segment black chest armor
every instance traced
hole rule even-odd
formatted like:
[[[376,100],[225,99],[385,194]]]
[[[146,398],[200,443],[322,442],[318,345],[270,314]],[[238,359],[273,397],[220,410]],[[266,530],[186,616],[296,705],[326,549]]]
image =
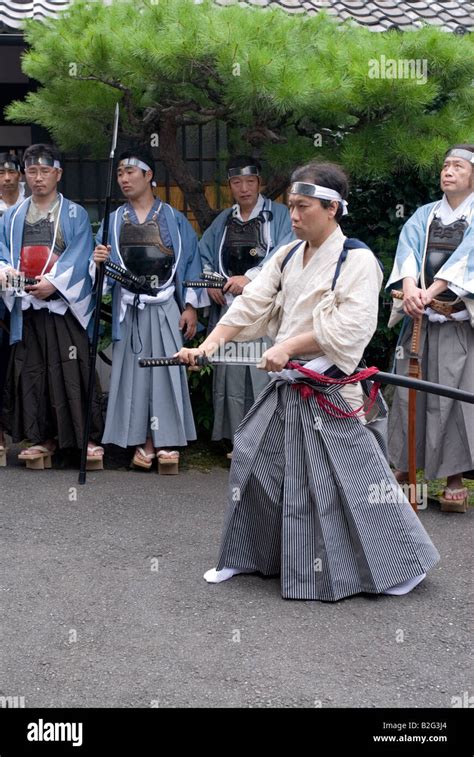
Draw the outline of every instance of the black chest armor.
[[[55,263],[60,255],[65,249],[65,245],[59,233],[56,238],[54,251],[50,256],[50,251],[54,235],[55,220],[51,221],[48,216],[33,223],[25,221],[22,240],[22,247],[20,256],[19,269],[27,278],[33,278],[36,276],[41,275],[44,268],[44,274],[49,273]],[[49,257],[49,262],[46,268],[45,267]]]
[[[461,243],[467,226],[467,221],[465,217],[460,218],[448,225],[444,225],[439,218],[435,216],[430,224],[424,268],[424,272],[425,284],[427,288],[433,283],[434,277]],[[453,301],[457,299],[457,295],[449,289],[436,296],[438,300]]]
[[[170,278],[175,260],[173,248],[167,248],[162,240],[157,219],[158,211],[156,211],[150,220],[142,224],[135,224],[130,221],[128,211],[124,210],[123,221],[120,233],[119,245],[121,254],[125,267],[136,276],[145,276],[148,282],[152,279],[155,283],[158,278],[158,286],[164,285]]]
[[[266,256],[267,248],[263,233],[265,221],[273,218],[271,211],[261,211],[258,216],[248,221],[244,222],[230,215],[226,225],[226,234],[221,255],[221,266],[227,277],[245,275],[247,270],[261,264]]]

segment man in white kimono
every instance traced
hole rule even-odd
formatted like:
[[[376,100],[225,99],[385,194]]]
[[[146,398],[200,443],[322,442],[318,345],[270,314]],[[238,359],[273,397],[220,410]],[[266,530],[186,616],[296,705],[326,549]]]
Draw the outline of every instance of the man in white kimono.
[[[358,593],[404,593],[420,582],[440,557],[396,482],[376,437],[358,417],[363,410],[363,392],[358,377],[342,387],[330,378],[341,381],[354,372],[377,325],[378,294],[383,278],[377,259],[362,242],[345,238],[338,221],[347,210],[348,180],[342,169],[334,164],[309,163],[293,172],[289,200],[293,229],[301,242],[282,247],[235,302],[200,348],[178,352],[183,361],[193,365],[197,355],[215,353],[222,341],[253,338],[265,333],[275,336],[275,344],[265,352],[261,367],[272,373],[272,379],[236,432],[229,486],[229,501],[218,565],[203,576],[210,583],[219,583],[238,573],[259,572],[265,575],[280,574],[283,598],[333,601]],[[297,357],[311,361],[304,366],[288,362]]]
[[[403,290],[403,299],[396,299],[389,324],[393,326],[406,314],[396,353],[396,373],[406,374],[408,370],[410,344],[414,317],[422,316],[420,344],[422,377],[426,380],[474,392],[474,156],[474,144],[453,146],[446,154],[440,177],[443,198],[418,209],[402,228],[392,272],[387,284],[388,289]],[[423,468],[427,479],[447,478],[447,484],[440,501],[442,511],[467,512],[469,491],[463,485],[463,473],[474,469],[474,406],[436,395],[419,395],[417,401],[417,468]],[[407,437],[408,432],[407,389],[396,388],[389,420],[389,446],[391,459],[396,467],[396,479],[402,483],[408,480]]]

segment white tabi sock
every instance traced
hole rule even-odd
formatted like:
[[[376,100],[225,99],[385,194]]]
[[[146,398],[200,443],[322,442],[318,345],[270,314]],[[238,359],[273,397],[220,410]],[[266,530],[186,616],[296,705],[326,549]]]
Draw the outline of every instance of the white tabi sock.
[[[408,593],[414,588],[426,577],[426,573],[422,574],[399,584],[389,588],[381,593],[389,595],[403,595]]]
[[[214,568],[211,569],[206,572],[203,577],[209,583],[219,583],[225,581],[238,574],[249,572],[244,570],[233,568],[225,568],[225,567],[219,571]]]

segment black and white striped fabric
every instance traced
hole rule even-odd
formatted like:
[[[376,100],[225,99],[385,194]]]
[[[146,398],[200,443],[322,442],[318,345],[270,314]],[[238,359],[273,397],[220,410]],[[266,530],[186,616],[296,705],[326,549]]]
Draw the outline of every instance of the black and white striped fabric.
[[[262,393],[241,424],[235,436],[229,487],[229,502],[217,569],[234,568],[270,575],[280,574],[282,598],[333,601],[362,592],[378,593],[428,571],[439,559],[439,555],[408,501],[403,496],[386,496],[387,489],[397,484],[375,435],[356,418],[336,418],[321,410],[314,395],[304,399],[294,386],[276,377]],[[334,405],[346,411],[351,409],[334,386],[327,387],[304,380],[330,396]]]

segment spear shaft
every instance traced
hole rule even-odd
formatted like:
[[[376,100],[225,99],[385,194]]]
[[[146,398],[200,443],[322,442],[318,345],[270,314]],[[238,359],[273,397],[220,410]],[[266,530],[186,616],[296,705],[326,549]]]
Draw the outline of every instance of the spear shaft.
[[[86,406],[86,412],[80,469],[78,480],[79,484],[85,484],[86,480],[87,454],[91,423],[93,399],[94,395],[96,359],[97,356],[103,287],[105,268],[104,263],[100,263],[97,268],[95,285],[96,295],[92,336],[89,357],[89,376]],[[105,247],[108,241],[114,162],[115,151],[117,143],[119,115],[119,104],[117,103],[115,108],[111,150],[109,157],[108,174],[102,237],[102,243]]]

